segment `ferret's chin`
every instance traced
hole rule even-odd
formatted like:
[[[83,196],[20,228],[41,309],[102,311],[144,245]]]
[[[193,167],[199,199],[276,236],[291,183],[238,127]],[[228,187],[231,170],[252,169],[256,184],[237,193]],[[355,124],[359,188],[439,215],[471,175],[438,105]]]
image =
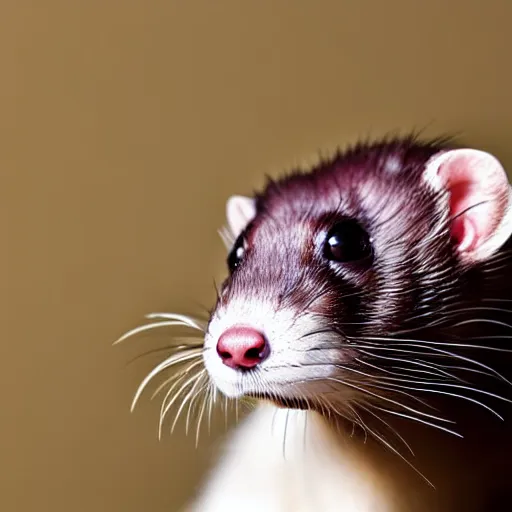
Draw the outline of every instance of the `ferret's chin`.
[[[255,386],[243,381],[244,379],[229,382],[225,380],[217,379],[212,379],[219,391],[227,397],[231,399],[238,399],[243,397],[247,397],[267,402],[270,402],[279,407],[294,409],[312,409],[311,405],[314,395],[308,397],[306,392],[297,393],[297,391],[291,384],[275,385],[271,387],[267,385],[263,385]]]
[[[245,396],[253,398],[283,403],[288,400],[293,400],[298,394],[293,382],[281,383],[277,383],[276,381],[268,382],[260,376],[250,375],[249,372],[244,374],[211,367],[208,371],[212,381],[219,391],[227,397],[232,399],[236,399]]]
[[[225,380],[213,378],[211,379],[219,391],[228,398],[233,399],[237,399],[241,398],[247,394],[243,389],[239,382],[230,382]]]
[[[240,374],[230,375],[229,377],[210,374],[212,380],[221,393],[231,399],[236,399],[247,397],[266,402],[270,402],[281,408],[307,410],[314,410],[324,407],[322,400],[318,397],[325,397],[325,403],[349,402],[353,395],[352,389],[342,386],[338,386],[334,389],[331,381],[318,379],[311,380],[302,379],[283,381],[273,379],[268,381],[264,378]]]

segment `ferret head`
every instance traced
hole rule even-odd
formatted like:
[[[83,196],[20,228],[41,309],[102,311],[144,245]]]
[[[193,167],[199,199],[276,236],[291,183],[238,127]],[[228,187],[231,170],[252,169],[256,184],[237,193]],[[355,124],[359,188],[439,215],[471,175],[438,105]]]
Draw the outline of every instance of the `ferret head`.
[[[459,314],[462,305],[479,304],[485,289],[485,267],[509,239],[512,229],[511,189],[505,172],[495,156],[474,149],[451,149],[436,143],[421,143],[409,138],[366,145],[359,145],[306,173],[295,172],[277,181],[270,181],[262,192],[251,198],[235,196],[227,202],[227,221],[233,239],[227,260],[230,274],[222,285],[206,331],[203,356],[206,368],[215,385],[228,397],[256,396],[289,406],[306,407],[348,402],[355,397],[376,395],[366,384],[371,376],[389,377],[389,358],[402,373],[418,380],[422,366],[442,378],[442,360],[427,364],[428,355],[435,356],[428,341],[448,339],[463,322]]]

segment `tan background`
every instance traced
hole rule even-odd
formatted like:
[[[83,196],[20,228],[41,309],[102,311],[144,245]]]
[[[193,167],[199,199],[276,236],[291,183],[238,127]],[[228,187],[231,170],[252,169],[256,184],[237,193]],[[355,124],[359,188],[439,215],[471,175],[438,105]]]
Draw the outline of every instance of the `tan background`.
[[[212,278],[224,275],[224,251],[215,231],[223,223],[224,201],[230,193],[248,193],[263,177],[357,136],[428,126],[427,133],[458,132],[466,143],[488,148],[512,167],[512,56],[512,2],[505,0],[244,1],[4,0],[0,8],[0,286],[0,405],[0,511],[66,511],[175,511],[191,493],[212,449],[205,436],[197,452],[192,439],[184,440],[183,429],[159,443],[156,436],[158,406],[145,398],[133,416],[128,413],[129,402],[138,382],[157,359],[153,356],[127,366],[129,358],[159,344],[155,337],[141,338],[115,350],[110,344],[119,334],[141,322],[143,314],[156,310],[193,312],[213,302]]]

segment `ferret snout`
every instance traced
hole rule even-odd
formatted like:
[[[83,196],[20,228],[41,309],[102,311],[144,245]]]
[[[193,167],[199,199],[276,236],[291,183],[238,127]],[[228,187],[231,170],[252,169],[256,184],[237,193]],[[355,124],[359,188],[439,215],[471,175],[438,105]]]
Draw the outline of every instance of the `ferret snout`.
[[[223,363],[230,368],[241,370],[248,370],[253,368],[260,364],[269,355],[269,346],[263,334],[251,327],[240,326],[236,326],[226,330],[219,338],[217,344],[217,352]]]

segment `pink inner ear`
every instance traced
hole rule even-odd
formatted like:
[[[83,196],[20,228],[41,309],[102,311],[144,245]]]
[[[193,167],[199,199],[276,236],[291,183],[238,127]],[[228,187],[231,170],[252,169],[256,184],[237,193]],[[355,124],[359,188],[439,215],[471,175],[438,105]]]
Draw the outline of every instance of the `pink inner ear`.
[[[452,224],[452,235],[458,246],[460,251],[470,251],[475,249],[477,240],[475,226],[470,217],[461,216],[455,219]]]
[[[462,182],[455,185],[451,188],[450,199],[450,217],[452,220],[451,229],[452,235],[458,246],[460,251],[470,251],[474,249],[477,243],[477,234],[476,227],[472,221],[471,202],[469,199],[471,196],[471,183],[467,182]]]
[[[470,256],[485,242],[492,238],[504,215],[508,199],[509,187],[507,178],[500,164],[491,156],[482,152],[471,150],[454,151],[440,166],[438,173],[450,193],[450,216],[452,220],[452,235],[458,246],[459,251]]]

